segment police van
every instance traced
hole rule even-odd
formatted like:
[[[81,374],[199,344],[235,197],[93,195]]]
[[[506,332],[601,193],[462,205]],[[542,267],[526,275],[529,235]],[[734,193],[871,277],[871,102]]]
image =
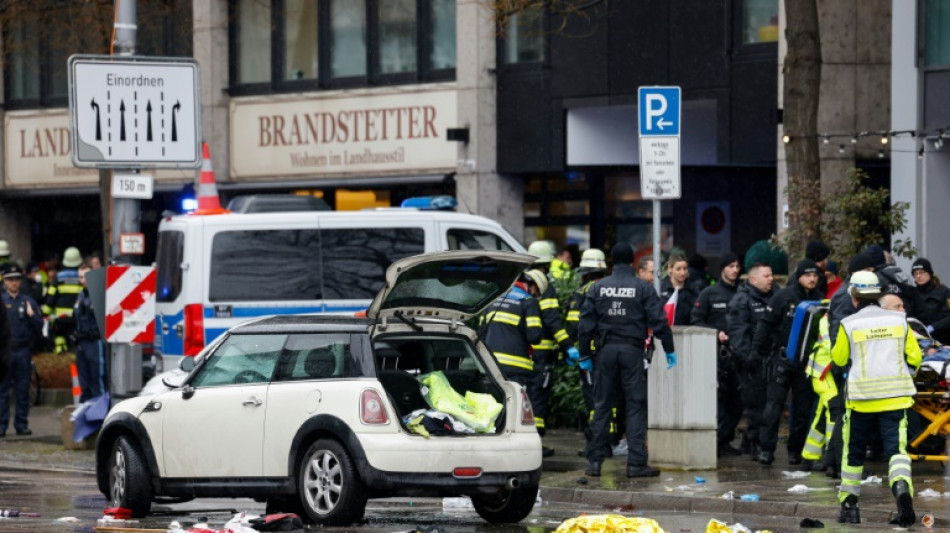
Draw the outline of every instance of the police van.
[[[366,309],[383,284],[387,266],[401,258],[431,251],[480,249],[525,252],[523,246],[498,223],[484,217],[445,211],[402,207],[355,211],[312,211],[207,214],[164,216],[159,226],[156,263],[157,279],[154,370],[173,369],[182,356],[193,356],[235,324],[256,317],[283,314],[324,313],[352,313]]]

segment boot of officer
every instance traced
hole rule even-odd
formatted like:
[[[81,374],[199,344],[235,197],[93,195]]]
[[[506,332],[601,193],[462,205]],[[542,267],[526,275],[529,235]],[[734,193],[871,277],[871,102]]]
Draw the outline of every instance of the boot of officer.
[[[581,307],[578,337],[579,364],[583,370],[593,370],[594,378],[595,412],[592,428],[593,436],[587,447],[588,467],[586,475],[600,476],[609,436],[610,417],[617,398],[616,390],[618,386],[623,388],[626,411],[626,435],[628,447],[626,476],[631,477],[655,477],[660,472],[648,466],[648,456],[646,446],[647,412],[647,394],[644,346],[650,328],[666,349],[668,369],[676,364],[672,333],[657,295],[652,286],[636,277],[633,267],[634,253],[631,245],[622,241],[613,247],[611,255],[614,264],[612,274],[592,284]],[[596,366],[592,360],[592,341],[596,346]]]

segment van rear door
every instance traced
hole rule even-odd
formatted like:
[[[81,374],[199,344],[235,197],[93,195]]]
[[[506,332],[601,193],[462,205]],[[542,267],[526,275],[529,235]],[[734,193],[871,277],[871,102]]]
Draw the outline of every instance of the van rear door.
[[[156,262],[156,322],[154,347],[158,354],[174,356],[183,355],[183,339],[178,327],[183,321],[186,286],[189,290],[192,280],[185,280],[187,273],[183,267],[185,261],[186,225],[172,221],[163,221],[158,236]]]

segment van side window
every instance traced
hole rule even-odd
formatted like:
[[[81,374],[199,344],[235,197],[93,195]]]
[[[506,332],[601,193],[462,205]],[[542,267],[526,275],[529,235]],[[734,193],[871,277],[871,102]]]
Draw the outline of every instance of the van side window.
[[[386,270],[392,262],[402,258],[423,253],[425,235],[423,228],[349,228],[345,229],[322,229],[323,245],[324,299],[372,299],[384,283]]]
[[[298,229],[294,230],[252,230],[219,232],[213,237],[209,285],[209,301],[313,300],[322,298],[320,263],[320,235],[317,229]]]
[[[450,250],[489,250],[514,251],[513,248],[498,235],[490,232],[478,230],[461,228],[453,228],[448,230],[447,235],[448,246]]]
[[[157,292],[156,298],[158,302],[173,302],[181,292],[182,286],[182,268],[184,241],[184,233],[180,231],[163,231],[158,234],[157,255],[157,270],[156,274]]]

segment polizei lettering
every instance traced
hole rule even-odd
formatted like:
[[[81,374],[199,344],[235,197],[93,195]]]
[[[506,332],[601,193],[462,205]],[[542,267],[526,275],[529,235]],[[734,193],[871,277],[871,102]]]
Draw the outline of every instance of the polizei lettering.
[[[636,288],[601,287],[600,290],[600,296],[605,297],[634,298],[636,297]]]

